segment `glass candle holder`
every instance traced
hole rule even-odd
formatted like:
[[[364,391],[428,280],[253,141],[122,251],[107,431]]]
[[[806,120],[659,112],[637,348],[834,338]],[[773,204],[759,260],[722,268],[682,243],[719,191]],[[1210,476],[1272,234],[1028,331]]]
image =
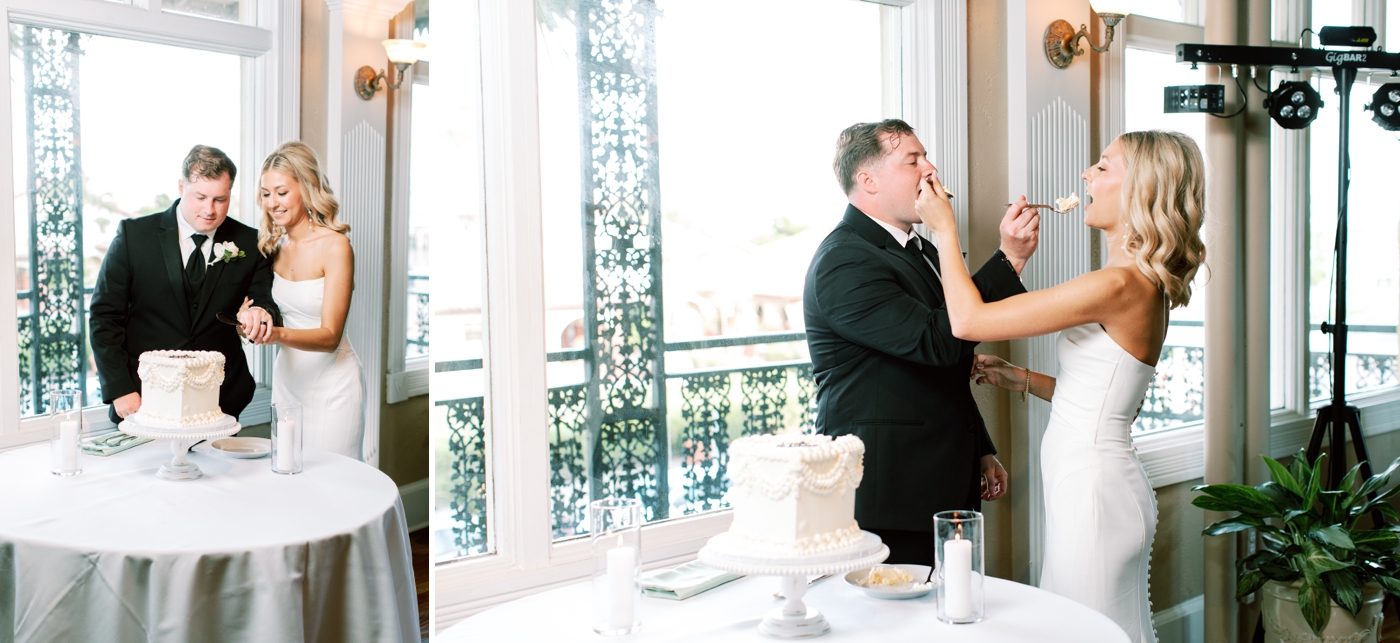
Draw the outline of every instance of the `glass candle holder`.
[[[303,467],[303,438],[302,407],[293,403],[273,403],[272,407],[271,456],[271,465],[273,473],[286,474],[296,474],[301,472]]]
[[[593,629],[603,635],[623,635],[635,632],[640,626],[640,596],[639,575],[641,564],[640,530],[643,520],[641,500],[609,498],[589,503],[591,543],[594,565],[592,584],[594,604]]]
[[[936,560],[939,579],[937,617],[944,622],[960,624],[979,622],[984,616],[984,535],[982,514],[975,511],[947,511],[935,514]]]
[[[52,435],[50,441],[51,463],[51,471],[54,475],[65,476],[73,476],[81,473],[81,440],[83,433],[82,392],[77,390],[63,389],[50,392],[50,419],[52,427]]]

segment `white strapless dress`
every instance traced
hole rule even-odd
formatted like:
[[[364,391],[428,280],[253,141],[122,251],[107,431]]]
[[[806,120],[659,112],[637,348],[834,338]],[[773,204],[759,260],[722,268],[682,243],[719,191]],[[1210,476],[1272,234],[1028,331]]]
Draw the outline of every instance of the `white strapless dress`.
[[[343,335],[338,349],[332,352],[306,351],[280,346],[274,368],[273,403],[297,403],[302,407],[303,446],[330,451],[363,461],[364,417],[364,387],[361,365],[347,335]],[[321,311],[324,292],[324,278],[299,281],[286,280],[274,274],[272,295],[282,314],[284,327],[291,329],[312,329],[321,327]]]
[[[1100,611],[1120,625],[1135,643],[1150,643],[1156,641],[1148,593],[1150,556],[1157,519],[1156,497],[1130,438],[1131,424],[1156,370],[1124,351],[1098,323],[1062,330],[1057,344],[1060,367],[1041,454],[1046,512],[1046,543],[1040,587]]]

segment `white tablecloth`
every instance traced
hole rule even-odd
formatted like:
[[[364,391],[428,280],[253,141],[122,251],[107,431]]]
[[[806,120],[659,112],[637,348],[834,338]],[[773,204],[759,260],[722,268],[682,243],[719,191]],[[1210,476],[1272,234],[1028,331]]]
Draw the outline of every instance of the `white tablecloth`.
[[[839,574],[811,586],[802,600],[806,606],[820,610],[828,620],[832,632],[816,640],[828,643],[863,641],[883,643],[913,641],[997,643],[1127,643],[1127,634],[1107,617],[1076,602],[1033,587],[996,578],[987,578],[984,621],[975,624],[951,625],[937,620],[934,593],[918,599],[898,601],[871,598],[845,583]],[[616,640],[620,643],[685,642],[707,643],[760,642],[771,643],[775,640],[758,634],[757,626],[767,612],[782,605],[783,601],[772,597],[779,580],[773,577],[747,577],[683,601],[643,598],[641,630]],[[591,631],[591,591],[588,583],[579,583],[504,604],[468,618],[434,637],[434,643],[474,643],[488,641],[530,641],[599,643],[605,639]]]
[[[371,466],[337,455],[308,448],[302,475],[272,474],[268,458],[231,461],[200,446],[189,457],[205,474],[199,481],[177,482],[157,478],[155,471],[172,457],[168,441],[159,440],[109,457],[83,456],[83,474],[68,479],[50,475],[48,444],[0,454],[0,639],[28,643],[59,641],[168,643],[362,641],[402,643],[419,640],[416,592],[404,513],[393,481]]]

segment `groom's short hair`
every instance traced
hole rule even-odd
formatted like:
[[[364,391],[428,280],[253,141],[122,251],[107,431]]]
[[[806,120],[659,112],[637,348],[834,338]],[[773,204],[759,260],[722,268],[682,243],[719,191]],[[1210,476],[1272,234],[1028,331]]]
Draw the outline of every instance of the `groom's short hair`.
[[[236,177],[237,170],[231,159],[220,149],[204,145],[195,145],[186,156],[183,163],[182,176],[186,182],[191,182],[197,179],[216,180],[227,173],[231,184]]]
[[[833,167],[841,187],[843,194],[849,194],[855,188],[856,174],[871,163],[884,158],[891,150],[884,147],[883,141],[892,136],[914,135],[913,128],[901,119],[887,119],[879,122],[858,123],[847,128],[839,135]]]

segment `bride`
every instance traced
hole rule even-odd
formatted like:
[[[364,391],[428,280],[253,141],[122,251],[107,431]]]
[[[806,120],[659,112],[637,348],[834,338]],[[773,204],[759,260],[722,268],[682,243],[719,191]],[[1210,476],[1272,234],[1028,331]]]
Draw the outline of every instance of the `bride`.
[[[935,235],[953,334],[968,341],[993,341],[1036,336],[1058,331],[1059,377],[1035,373],[990,356],[978,356],[972,377],[1017,392],[1028,392],[1053,403],[1041,450],[1047,523],[1041,587],[1085,604],[1111,617],[1137,642],[1155,641],[1148,595],[1149,558],[1156,525],[1156,498],[1131,442],[1130,429],[1153,373],[1166,335],[1169,309],[1185,306],[1191,297],[1191,282],[1206,253],[1199,232],[1205,206],[1203,157],[1193,139],[1175,132],[1149,131],[1125,133],[1106,148],[1100,161],[1082,173],[1086,186],[1085,225],[1104,231],[1109,257],[1104,267],[1049,289],[1022,294],[991,304],[983,303],[961,259],[955,219],[944,190],[935,177],[922,185],[916,210]]]
[[[265,342],[280,345],[274,368],[273,403],[296,403],[302,407],[303,444],[361,460],[364,431],[363,384],[360,363],[344,331],[353,289],[353,251],[347,235],[349,226],[336,220],[339,207],[319,166],[313,149],[296,141],[282,144],[262,163],[258,198],[264,216],[260,218],[259,251],[273,258],[274,281],[271,295],[283,313],[284,327],[274,327]]]

